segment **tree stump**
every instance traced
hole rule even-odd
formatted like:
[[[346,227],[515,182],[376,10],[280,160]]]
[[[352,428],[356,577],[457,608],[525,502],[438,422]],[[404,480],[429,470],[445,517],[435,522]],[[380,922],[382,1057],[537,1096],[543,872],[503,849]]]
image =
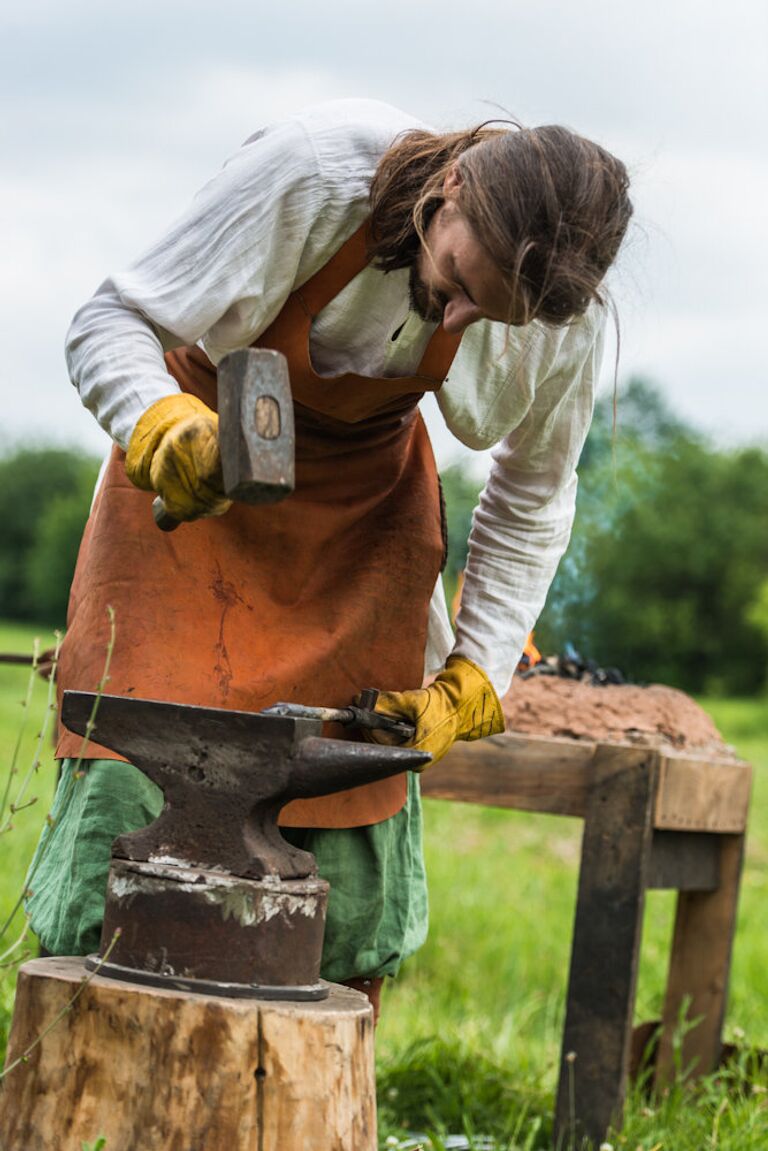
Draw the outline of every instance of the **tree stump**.
[[[316,1003],[223,998],[134,985],[87,974],[82,959],[58,958],[30,961],[21,968],[6,1064],[7,1068],[40,1038],[25,1060],[8,1073],[0,1088],[0,1146],[3,1151],[79,1151],[104,1136],[107,1151],[328,1151],[376,1151],[376,1130],[372,1011],[365,995],[333,984],[328,999]]]

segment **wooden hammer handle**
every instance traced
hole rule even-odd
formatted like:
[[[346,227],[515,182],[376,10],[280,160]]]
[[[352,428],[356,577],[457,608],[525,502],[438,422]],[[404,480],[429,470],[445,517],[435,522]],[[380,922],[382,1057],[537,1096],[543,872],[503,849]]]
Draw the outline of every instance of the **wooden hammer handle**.
[[[161,497],[157,496],[153,501],[152,508],[153,517],[157,526],[164,532],[170,532],[175,530],[181,522],[169,514]]]

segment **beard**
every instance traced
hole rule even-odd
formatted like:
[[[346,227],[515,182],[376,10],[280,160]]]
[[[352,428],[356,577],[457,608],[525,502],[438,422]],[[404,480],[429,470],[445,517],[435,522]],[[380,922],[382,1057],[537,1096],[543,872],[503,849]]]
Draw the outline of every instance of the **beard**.
[[[415,260],[410,269],[409,280],[409,286],[410,308],[425,322],[438,324],[442,321],[444,311],[448,301],[447,296],[430,288],[421,277],[418,268],[418,264]]]

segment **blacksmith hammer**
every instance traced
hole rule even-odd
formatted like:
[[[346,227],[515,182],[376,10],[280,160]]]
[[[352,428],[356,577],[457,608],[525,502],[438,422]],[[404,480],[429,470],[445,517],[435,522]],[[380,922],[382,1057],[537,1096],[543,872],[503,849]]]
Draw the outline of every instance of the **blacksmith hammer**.
[[[252,505],[278,503],[295,489],[295,438],[293,409],[287,362],[282,354],[274,350],[247,348],[228,354],[219,363],[217,375],[218,387],[219,441],[225,497]],[[162,531],[171,531],[180,525],[166,510],[162,498],[158,496],[153,503],[153,516]]]

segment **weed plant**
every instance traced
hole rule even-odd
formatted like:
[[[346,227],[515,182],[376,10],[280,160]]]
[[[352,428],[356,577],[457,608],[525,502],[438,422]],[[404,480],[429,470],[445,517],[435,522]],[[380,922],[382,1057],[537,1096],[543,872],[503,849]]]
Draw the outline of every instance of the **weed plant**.
[[[0,1063],[4,1060],[18,964],[37,953],[37,945],[27,928],[20,902],[27,869],[50,807],[55,786],[55,767],[52,755],[49,685],[27,667],[0,665],[0,796],[5,796],[4,814],[0,813],[0,949]],[[2,624],[0,628],[0,651],[32,655],[37,641],[38,650],[55,646],[56,637],[23,625]],[[10,810],[25,782],[18,810]]]
[[[51,759],[50,752],[55,735],[55,678],[61,635],[56,633],[47,659],[44,698],[35,690],[38,683],[42,648],[39,636],[33,640],[31,666],[27,672],[26,686],[19,704],[21,710],[15,737],[8,743],[7,755],[4,743],[0,741],[0,846],[15,831],[17,818],[37,805],[39,796],[32,793],[43,762]],[[32,935],[24,907],[25,895],[33,888],[35,870],[50,843],[44,832],[54,824],[46,803],[44,818],[38,821],[36,832],[43,833],[40,849],[32,866],[30,854],[22,859],[23,871],[16,876],[18,887],[3,890],[0,902],[0,972],[9,970],[15,974],[15,969],[31,952],[23,947]],[[108,679],[109,665],[114,644],[114,612],[108,607],[111,629],[102,679],[98,686],[94,704],[86,726],[83,743],[85,747],[93,729],[99,701]],[[77,999],[91,978],[91,974],[80,985],[67,1006],[25,1050],[0,1071],[0,1079],[21,1062],[26,1062],[31,1050],[58,1021]],[[0,999],[5,1019],[0,1015],[0,1055],[5,1058],[10,1012],[3,1003],[8,997],[4,993]],[[78,760],[68,786],[76,786],[81,775]],[[114,938],[103,955],[102,962],[106,960],[115,942]],[[30,738],[34,741],[34,750],[25,747]]]

